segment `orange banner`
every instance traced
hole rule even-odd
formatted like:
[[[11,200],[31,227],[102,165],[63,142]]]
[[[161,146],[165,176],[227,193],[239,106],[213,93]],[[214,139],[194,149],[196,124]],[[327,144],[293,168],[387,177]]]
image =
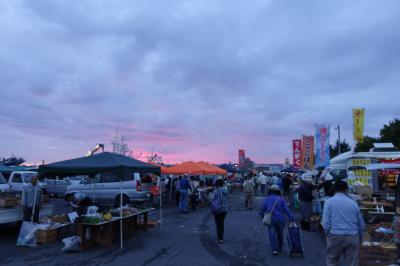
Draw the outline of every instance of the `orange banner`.
[[[301,162],[300,168],[306,170],[313,170],[314,164],[314,136],[304,136],[302,137],[301,148],[302,146],[301,153]]]

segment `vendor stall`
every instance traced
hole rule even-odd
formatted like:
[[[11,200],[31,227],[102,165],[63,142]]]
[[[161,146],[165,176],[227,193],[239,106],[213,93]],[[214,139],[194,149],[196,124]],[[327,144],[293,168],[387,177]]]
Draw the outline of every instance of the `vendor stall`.
[[[38,173],[39,178],[58,176],[62,177],[74,175],[87,175],[92,177],[101,172],[110,171],[118,173],[120,180],[120,215],[112,221],[105,221],[101,224],[103,221],[99,220],[93,223],[97,229],[92,232],[100,232],[103,227],[108,233],[111,227],[110,223],[120,222],[120,229],[121,249],[123,246],[123,200],[124,196],[123,191],[123,179],[129,176],[132,176],[132,173],[149,173],[160,174],[160,168],[156,166],[139,161],[132,158],[117,154],[106,152],[104,152],[99,154],[68,160],[40,166]],[[82,233],[83,228],[89,223],[85,222],[79,222],[78,227],[82,229],[78,232]],[[110,243],[102,238],[96,238],[98,243]],[[93,238],[89,237],[90,241],[88,242],[92,243]],[[93,213],[93,217],[97,216]]]

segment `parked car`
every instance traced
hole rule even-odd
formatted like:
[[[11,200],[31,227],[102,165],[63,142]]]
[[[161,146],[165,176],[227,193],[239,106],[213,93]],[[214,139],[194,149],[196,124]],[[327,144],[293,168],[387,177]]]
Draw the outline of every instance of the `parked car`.
[[[9,179],[8,183],[12,191],[17,191],[22,192],[24,184],[29,184],[31,179],[33,176],[37,176],[37,172],[33,171],[13,171],[10,176]],[[42,182],[38,182],[40,186],[44,189],[44,192],[46,192],[46,185]]]
[[[10,187],[3,175],[0,172],[0,191],[2,192],[6,191],[10,191]]]
[[[67,180],[60,180],[50,179],[46,179],[45,178],[44,183],[46,186],[46,188],[47,194],[53,197],[63,197],[68,187],[72,184]]]
[[[81,175],[77,176],[70,176],[65,178],[65,180],[69,182],[71,186],[73,184],[78,184],[85,178],[87,178],[87,176]]]
[[[73,184],[68,187],[65,196],[78,192],[82,192],[92,199],[97,204],[113,204],[117,206],[120,204],[121,185],[122,187],[122,197],[123,204],[138,202],[142,203],[151,199],[151,195],[148,189],[142,189],[142,185],[146,186],[148,180],[141,180],[141,175],[138,173],[125,174],[122,179],[122,185],[121,182],[121,177],[118,173],[112,172],[104,172],[99,174],[94,178],[87,177],[78,184]]]

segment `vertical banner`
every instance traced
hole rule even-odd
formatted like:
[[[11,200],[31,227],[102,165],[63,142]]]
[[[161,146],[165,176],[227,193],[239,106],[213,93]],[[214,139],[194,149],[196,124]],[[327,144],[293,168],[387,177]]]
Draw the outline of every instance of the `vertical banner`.
[[[296,168],[300,168],[301,164],[301,140],[299,139],[294,139],[293,142],[292,147],[293,145],[293,167]]]
[[[302,139],[301,160],[301,164],[300,168],[306,170],[313,170],[314,162],[314,136],[303,136]]]
[[[245,159],[245,150],[241,149],[239,149],[238,152],[238,164],[240,168],[243,167],[243,163]]]
[[[353,137],[356,142],[362,143],[363,141],[363,137],[364,119],[365,111],[362,107],[361,109],[353,109],[353,123],[354,127],[353,132]]]
[[[315,152],[316,160],[316,166],[319,167],[325,167],[329,165],[330,159],[330,151],[329,147],[330,141],[330,126],[320,125],[315,125],[315,146],[316,154]]]

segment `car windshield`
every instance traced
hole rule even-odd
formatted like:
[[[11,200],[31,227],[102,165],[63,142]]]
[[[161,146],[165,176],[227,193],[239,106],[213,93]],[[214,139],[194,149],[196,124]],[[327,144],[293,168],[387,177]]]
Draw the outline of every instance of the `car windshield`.
[[[7,183],[3,175],[0,173],[0,184],[7,184]]]
[[[29,183],[31,181],[32,177],[37,177],[37,173],[24,173],[23,175],[24,183]]]

